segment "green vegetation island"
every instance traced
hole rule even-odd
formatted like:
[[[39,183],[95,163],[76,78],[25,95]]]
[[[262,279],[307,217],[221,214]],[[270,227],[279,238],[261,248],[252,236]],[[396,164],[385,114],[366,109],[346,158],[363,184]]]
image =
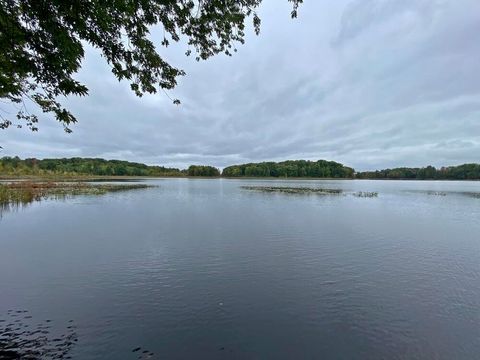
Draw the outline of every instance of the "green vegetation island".
[[[402,167],[372,171],[357,172],[352,168],[334,161],[320,160],[316,161],[304,160],[291,160],[280,162],[268,162],[250,163],[228,166],[221,171],[216,167],[204,165],[192,165],[187,169],[172,168],[160,166],[151,166],[140,163],[117,160],[108,160],[97,158],[71,158],[45,159],[10,157],[1,157],[0,162],[0,178],[23,178],[27,177],[54,178],[127,177],[216,177],[239,178],[243,177],[280,178],[320,178],[343,179],[385,179],[408,180],[480,180],[480,164],[467,164],[437,168],[430,166],[419,168]]]

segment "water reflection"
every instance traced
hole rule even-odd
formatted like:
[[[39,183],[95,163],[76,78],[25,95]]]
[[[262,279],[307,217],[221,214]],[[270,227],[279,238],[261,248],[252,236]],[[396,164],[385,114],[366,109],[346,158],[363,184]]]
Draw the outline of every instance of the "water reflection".
[[[46,360],[71,359],[73,347],[78,343],[77,327],[74,320],[69,320],[64,324],[56,324],[50,319],[38,321],[26,310],[8,310],[6,314],[0,318],[0,360],[7,360],[31,359]],[[155,354],[151,351],[138,346],[131,350],[131,354],[125,354],[125,358],[148,359],[154,359]]]
[[[48,319],[38,322],[31,316],[27,310],[8,310],[7,315],[0,319],[0,359],[6,360],[27,359],[40,359],[44,360],[63,359],[71,359],[70,353],[73,347],[78,340],[75,323],[71,320],[63,327],[60,333],[52,330],[52,321]]]
[[[8,343],[22,343],[24,336],[12,320],[21,319],[34,332],[38,323],[25,316],[42,314],[41,319],[52,319],[50,331],[47,343],[68,333],[69,319],[74,319],[78,339],[63,356],[78,359],[204,359],[247,358],[286,359],[306,358],[431,359],[477,359],[480,347],[480,242],[480,199],[462,193],[480,193],[480,182],[310,181],[220,180],[167,179],[160,182],[152,179],[145,183],[160,186],[143,191],[77,198],[73,201],[44,201],[4,217],[0,224],[0,315],[13,308],[27,308],[31,313],[12,313],[0,325],[2,333],[16,331]],[[281,192],[247,191],[240,186],[292,187],[342,190],[342,196],[291,195]],[[2,339],[1,349],[12,359],[19,354],[19,344],[11,350]],[[374,192],[378,192],[378,197],[362,199]]]

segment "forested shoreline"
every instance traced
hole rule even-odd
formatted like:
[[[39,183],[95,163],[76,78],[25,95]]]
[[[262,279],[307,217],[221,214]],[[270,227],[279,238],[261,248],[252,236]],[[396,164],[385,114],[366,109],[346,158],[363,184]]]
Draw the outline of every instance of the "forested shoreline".
[[[470,163],[472,164],[464,164],[456,166],[452,166],[437,168],[430,166],[419,168],[412,168],[404,167],[371,171],[359,172],[354,175],[358,179],[386,179],[409,180],[480,180],[480,164]]]
[[[82,175],[105,176],[184,176],[183,172],[176,168],[168,168],[160,166],[150,166],[140,163],[117,160],[108,160],[97,158],[70,158],[44,159],[28,158],[23,160],[18,157],[4,157],[0,159],[0,176],[69,176]]]
[[[327,178],[350,179],[384,179],[407,180],[480,180],[480,164],[466,164],[437,168],[430,166],[418,168],[403,167],[371,171],[357,172],[352,168],[337,162],[322,160],[315,161],[305,160],[291,160],[280,162],[268,162],[250,163],[228,166],[221,171],[216,167],[205,165],[192,165],[186,169],[171,168],[160,166],[152,166],[140,163],[118,160],[107,160],[99,158],[75,158],[39,159],[33,158],[21,159],[17,157],[1,157],[0,162],[0,176],[7,177],[38,176],[132,176],[155,177],[182,177],[186,176],[199,177],[223,177],[240,178],[244,177],[283,178]]]
[[[316,161],[302,160],[290,160],[281,162],[272,162],[250,163],[226,167],[222,172],[222,176],[229,177],[297,177],[326,178],[354,178],[354,169],[333,161],[320,160]]]

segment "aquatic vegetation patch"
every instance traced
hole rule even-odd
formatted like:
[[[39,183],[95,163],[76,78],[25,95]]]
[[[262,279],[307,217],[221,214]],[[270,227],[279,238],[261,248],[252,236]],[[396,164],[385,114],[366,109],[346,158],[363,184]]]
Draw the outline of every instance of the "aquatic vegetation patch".
[[[360,191],[352,194],[353,196],[363,198],[371,198],[378,197],[378,192],[372,192]]]
[[[73,183],[65,182],[41,182],[20,181],[0,184],[0,207],[6,207],[13,205],[20,205],[51,198],[61,198],[78,195],[102,195],[110,192],[114,192],[149,188],[153,185],[139,184],[94,184],[82,182]]]
[[[142,349],[141,347],[137,347],[133,349],[132,348],[132,353],[137,353],[139,354],[137,358],[138,359],[149,359],[153,357],[154,355],[154,353],[146,349]]]
[[[341,195],[344,191],[341,189],[333,189],[319,188],[301,187],[265,186],[243,186],[240,188],[247,190],[264,192],[273,193],[301,194],[307,194],[328,195]]]
[[[426,193],[427,195],[438,196],[446,196],[447,194],[446,192],[436,191],[427,191]]]
[[[480,199],[480,192],[461,192],[462,195],[474,198]]]
[[[320,188],[306,187],[296,187],[274,186],[241,186],[242,189],[246,190],[263,192],[268,193],[298,194],[299,195],[334,195],[338,196],[340,195],[344,196],[351,195],[355,197],[364,198],[374,198],[378,197],[378,192],[374,192],[360,191],[357,192],[345,191],[342,189]]]
[[[409,190],[406,192],[416,194],[420,194],[432,196],[438,196],[442,197],[451,196],[466,196],[468,197],[480,199],[480,192],[462,191],[442,191],[422,190]]]

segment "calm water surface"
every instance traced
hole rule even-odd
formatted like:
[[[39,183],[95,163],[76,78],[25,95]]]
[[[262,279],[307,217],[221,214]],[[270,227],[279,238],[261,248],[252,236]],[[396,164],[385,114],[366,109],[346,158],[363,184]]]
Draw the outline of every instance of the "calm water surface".
[[[68,354],[74,359],[165,359],[281,359],[320,358],[345,359],[478,359],[480,352],[480,199],[465,193],[480,192],[480,182],[307,181],[208,180],[167,179],[147,181],[160,187],[94,197],[84,196],[62,201],[45,201],[2,214],[0,221],[0,322],[0,329],[14,316],[25,324],[49,320],[51,332],[63,333],[73,324],[78,339]],[[293,195],[256,192],[241,189],[242,185],[308,186],[345,189],[346,196]],[[349,195],[350,191],[378,191],[378,198],[359,198]],[[29,312],[16,314],[8,310]]]

